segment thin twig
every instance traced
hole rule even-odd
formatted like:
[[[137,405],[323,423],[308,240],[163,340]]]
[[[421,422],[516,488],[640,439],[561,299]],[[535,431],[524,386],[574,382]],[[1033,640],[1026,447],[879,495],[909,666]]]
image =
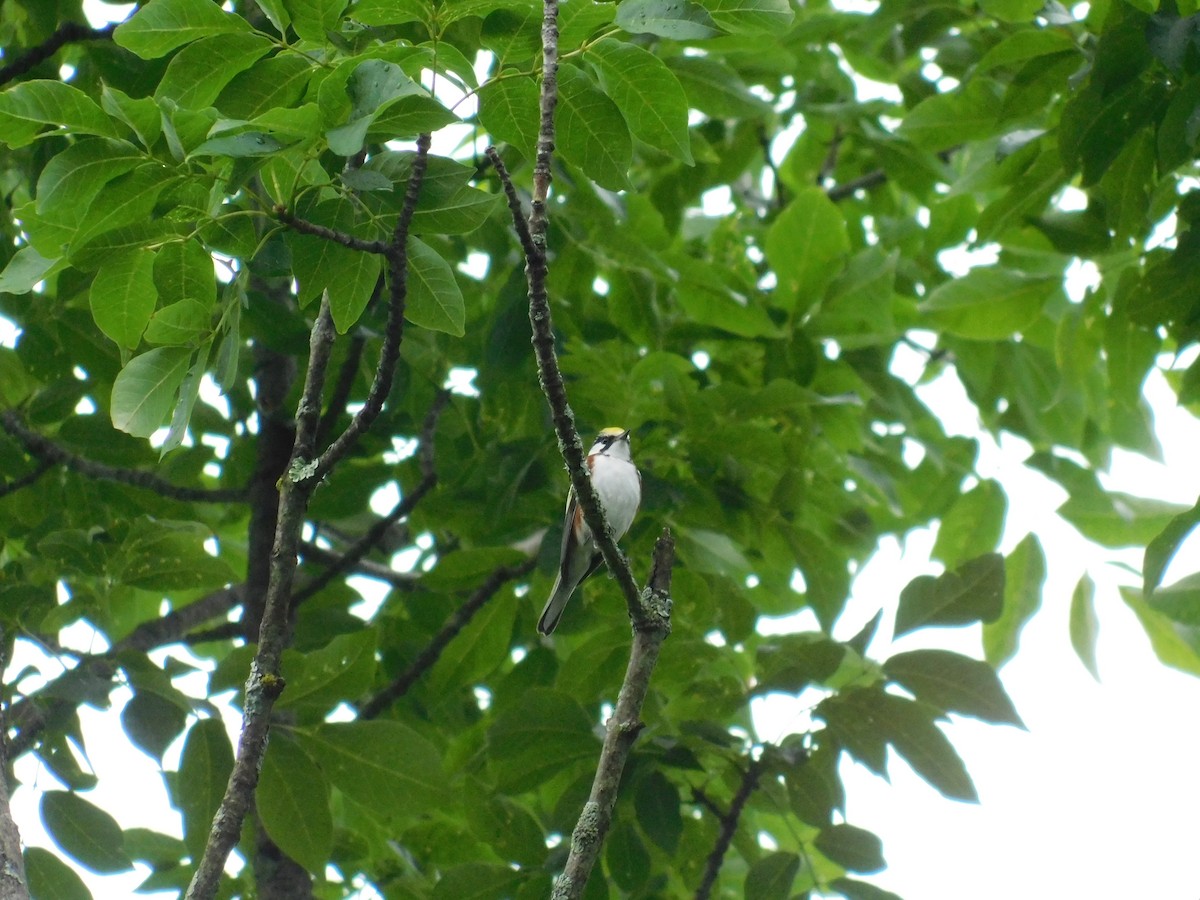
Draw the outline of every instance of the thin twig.
[[[607,722],[604,743],[589,797],[573,830],[571,848],[563,872],[554,885],[550,900],[578,900],[583,894],[590,873],[611,823],[622,774],[630,751],[643,726],[640,716],[651,678],[662,644],[670,630],[670,604],[671,577],[674,558],[674,543],[669,531],[665,530],[655,545],[651,575],[643,598],[653,624],[635,629],[628,665],[613,714]]]
[[[695,900],[707,900],[710,896],[717,879],[724,857],[735,835],[740,817],[749,798],[757,786],[763,770],[763,764],[760,760],[751,760],[748,768],[744,774],[727,813],[718,817],[721,823],[721,828],[713,849],[707,859],[705,872],[694,896]]]
[[[280,675],[280,660],[290,638],[290,612],[302,528],[310,497],[328,471],[350,451],[360,435],[374,423],[391,389],[403,335],[403,316],[406,296],[407,238],[428,160],[430,134],[419,136],[416,155],[405,195],[405,203],[386,253],[389,279],[389,313],[380,360],[363,409],[356,414],[347,428],[319,457],[315,448],[321,413],[321,402],[335,333],[326,291],[310,336],[308,371],[297,409],[295,442],[288,469],[280,480],[279,516],[271,559],[270,580],[260,625],[258,646],[246,685],[243,724],[233,771],[213,822],[205,848],[186,894],[186,900],[210,900],[216,894],[227,856],[237,842],[256,787],[270,728],[271,709],[286,685]]]
[[[319,424],[317,442],[319,446],[327,442],[329,436],[345,408],[356,378],[366,344],[366,336],[361,333],[356,333],[352,337],[333,389]],[[373,306],[382,292],[384,285],[382,274],[377,282],[367,306]]]
[[[46,40],[17,57],[14,61],[0,69],[0,85],[3,85],[27,73],[37,66],[51,57],[66,44],[85,41],[110,39],[119,23],[114,23],[102,28],[92,28],[81,23],[69,22],[63,24]]]
[[[380,361],[362,408],[358,411],[346,429],[321,455],[314,466],[314,476],[318,481],[346,454],[376,419],[391,388],[404,331],[404,315],[407,292],[407,240],[418,197],[428,163],[428,156],[431,140],[429,133],[419,135],[402,209],[385,256],[388,264],[389,308]]]
[[[429,643],[403,673],[387,686],[376,693],[360,707],[359,720],[374,719],[405,694],[419,678],[435,664],[446,647],[498,591],[504,584],[528,574],[535,568],[537,560],[532,558],[516,566],[501,567],[492,572],[481,586],[475,590],[465,603],[458,608]]]
[[[341,572],[353,572],[388,584],[392,587],[403,590],[412,590],[419,578],[411,573],[397,571],[386,564],[362,558],[349,560],[346,552],[341,552],[321,546],[310,541],[302,541],[301,546],[301,556],[307,561],[311,561],[326,567],[335,567]],[[293,609],[297,601],[296,598],[306,589],[302,588],[293,599]]]
[[[26,427],[16,411],[9,409],[0,413],[0,426],[21,443],[30,455],[45,462],[59,465],[88,477],[127,484],[152,491],[170,499],[184,501],[221,503],[246,501],[246,489],[212,489],[192,488],[175,485],[146,471],[116,467],[90,460],[70,451]]]
[[[33,471],[12,480],[0,486],[0,498],[7,496],[33,484],[43,476],[47,471],[53,467],[53,463],[42,459]]]
[[[437,474],[434,462],[434,433],[438,419],[449,401],[450,391],[443,389],[438,392],[423,422],[419,438],[418,463],[422,477],[416,486],[406,493],[390,512],[372,525],[364,535],[341,554],[337,562],[295,592],[292,603],[294,608],[317,593],[338,577],[350,571],[371,551],[396,523],[411,515],[416,506],[437,484]]]
[[[298,232],[321,238],[354,250],[381,255],[386,254],[391,244],[385,241],[365,239],[300,218],[281,205],[276,205],[273,210],[274,214],[280,221]]]
[[[270,713],[285,684],[279,673],[283,651],[289,642],[289,607],[301,530],[309,498],[317,483],[311,476],[310,469],[330,353],[335,334],[326,291],[311,332],[308,370],[297,410],[295,442],[289,467],[281,481],[278,522],[271,557],[270,578],[259,631],[259,640],[246,685],[243,721],[236,759],[201,858],[187,891],[187,900],[208,900],[215,896],[228,855],[241,836],[241,828],[256,788],[270,728]]]

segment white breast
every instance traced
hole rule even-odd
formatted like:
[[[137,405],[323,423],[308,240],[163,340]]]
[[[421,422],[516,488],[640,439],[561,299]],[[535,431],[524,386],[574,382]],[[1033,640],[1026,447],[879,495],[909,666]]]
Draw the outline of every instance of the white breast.
[[[609,524],[618,540],[628,531],[640,502],[640,479],[633,463],[603,455],[593,457],[592,481],[605,509]]]

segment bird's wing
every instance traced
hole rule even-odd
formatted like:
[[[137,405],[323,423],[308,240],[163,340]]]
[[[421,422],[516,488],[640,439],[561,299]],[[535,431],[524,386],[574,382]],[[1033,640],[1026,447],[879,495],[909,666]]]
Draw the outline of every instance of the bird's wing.
[[[564,521],[560,555],[560,570],[565,580],[566,576],[566,564],[569,557],[569,552],[575,544],[575,520],[581,518],[582,511],[577,504],[574,488],[570,488],[568,495]]]

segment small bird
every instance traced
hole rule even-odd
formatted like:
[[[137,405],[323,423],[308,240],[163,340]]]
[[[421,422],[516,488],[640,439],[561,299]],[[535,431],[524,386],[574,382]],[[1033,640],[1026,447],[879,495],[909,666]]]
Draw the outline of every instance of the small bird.
[[[640,503],[641,483],[640,475],[632,462],[629,430],[610,426],[602,430],[588,453],[586,461],[591,474],[592,483],[599,497],[615,540],[619,540],[628,531]],[[579,585],[600,565],[602,558],[591,530],[585,522],[573,489],[568,494],[559,569],[552,591],[537,625],[539,633],[550,634],[556,628],[566,604]]]

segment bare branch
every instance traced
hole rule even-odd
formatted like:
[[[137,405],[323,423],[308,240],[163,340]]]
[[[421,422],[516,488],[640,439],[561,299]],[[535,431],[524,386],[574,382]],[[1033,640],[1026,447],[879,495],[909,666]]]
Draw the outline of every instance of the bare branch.
[[[222,503],[227,502],[244,502],[248,492],[244,489],[208,489],[177,486],[145,471],[111,466],[87,459],[70,451],[26,427],[16,411],[9,409],[0,413],[0,426],[23,445],[30,455],[48,463],[57,464],[91,478],[118,482],[149,490],[168,498],[182,501]]]
[[[254,794],[269,733],[271,709],[286,685],[279,674],[282,654],[289,641],[289,608],[300,538],[308,501],[318,482],[312,476],[311,469],[327,367],[335,333],[326,292],[310,336],[309,364],[296,416],[296,437],[288,470],[281,479],[278,522],[271,557],[270,577],[259,632],[259,642],[246,685],[243,723],[235,762],[222,801],[214,818],[206,846],[187,891],[187,900],[207,900],[215,896],[228,854],[239,839],[243,822]]]
[[[406,190],[404,204],[385,255],[388,264],[389,310],[380,361],[364,404],[345,431],[322,453],[314,468],[314,476],[318,481],[345,455],[376,419],[390,390],[403,337],[405,304],[407,295],[407,239],[427,165],[431,136],[426,132],[417,139],[416,152]]]
[[[273,210],[277,219],[298,232],[318,237],[351,249],[363,252],[382,255],[386,254],[391,246],[389,242],[377,240],[368,240],[297,217],[281,205],[276,205]]]
[[[705,872],[694,896],[696,900],[707,900],[710,896],[717,879],[724,857],[735,835],[740,817],[747,801],[757,786],[763,770],[763,763],[761,759],[752,761],[744,774],[727,813],[718,817],[721,823],[721,828],[713,849],[707,859]]]
[[[423,421],[419,437],[418,463],[422,476],[421,481],[411,490],[407,492],[388,514],[373,524],[363,536],[340,555],[339,559],[324,572],[298,590],[293,597],[293,608],[317,593],[336,578],[352,570],[390,530],[395,524],[410,515],[417,505],[437,484],[437,475],[434,463],[434,434],[438,419],[448,403],[451,395],[447,389],[440,389]]]
[[[9,764],[7,744],[8,724],[5,708],[0,707],[0,900],[29,900],[29,890],[26,882],[19,830],[12,815],[9,800],[11,792],[8,780]],[[10,662],[9,653],[12,643],[0,627],[0,673],[6,671]]]
[[[373,719],[406,693],[417,680],[435,664],[446,647],[471,620],[478,611],[507,583],[530,573],[536,567],[536,558],[532,558],[516,566],[507,566],[496,569],[485,581],[450,618],[406,670],[390,684],[375,694],[360,707],[359,720]]]
[[[110,39],[119,23],[114,23],[102,28],[92,28],[80,23],[68,22],[62,24],[48,39],[41,44],[28,50],[13,61],[0,69],[0,85],[3,85],[27,73],[51,57],[68,43]]]
[[[590,794],[572,834],[571,849],[563,872],[554,885],[550,900],[576,900],[582,896],[590,873],[611,823],[620,780],[630,751],[643,726],[640,715],[660,649],[670,630],[670,602],[671,575],[674,557],[674,541],[666,529],[655,545],[651,577],[642,599],[649,611],[644,625],[635,628],[628,666],[613,714],[607,722],[604,744]]]
[[[300,546],[302,558],[327,567],[336,567],[341,572],[353,572],[388,584],[392,587],[403,590],[412,590],[418,580],[417,576],[411,573],[397,571],[386,564],[362,558],[349,562],[346,553],[323,547],[310,541],[303,541]],[[293,609],[299,597],[305,593],[309,585],[297,592],[293,599]],[[315,590],[305,596],[310,596]]]
[[[0,498],[7,496],[33,484],[52,467],[53,463],[43,460],[38,465],[33,471],[12,480],[0,486]]]

